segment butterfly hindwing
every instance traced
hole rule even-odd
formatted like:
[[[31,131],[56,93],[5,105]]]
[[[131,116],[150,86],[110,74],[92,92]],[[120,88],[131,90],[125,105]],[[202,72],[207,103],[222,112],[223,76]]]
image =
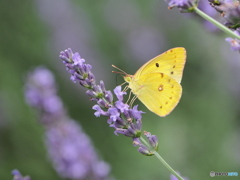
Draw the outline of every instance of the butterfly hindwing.
[[[134,75],[136,79],[142,78],[141,77],[142,75],[150,73],[159,72],[163,73],[171,77],[177,81],[179,83],[180,83],[182,78],[183,70],[186,60],[186,52],[185,48],[179,47],[177,47],[169,50],[152,59],[143,65]]]
[[[148,73],[150,74],[145,74],[141,76],[141,78],[136,81],[133,80],[129,85],[132,90],[132,91],[147,108],[158,115],[163,117],[164,116],[168,115],[175,107],[178,103],[181,97],[182,93],[182,88],[181,86],[176,80],[169,76],[165,74],[161,73]]]

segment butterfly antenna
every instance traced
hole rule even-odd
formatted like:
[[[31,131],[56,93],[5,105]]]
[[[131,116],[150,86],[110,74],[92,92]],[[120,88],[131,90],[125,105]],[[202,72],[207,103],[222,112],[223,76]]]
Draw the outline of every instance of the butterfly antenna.
[[[121,72],[112,71],[113,73],[117,73],[127,75],[127,73],[114,65],[111,66],[113,67],[120,71]]]

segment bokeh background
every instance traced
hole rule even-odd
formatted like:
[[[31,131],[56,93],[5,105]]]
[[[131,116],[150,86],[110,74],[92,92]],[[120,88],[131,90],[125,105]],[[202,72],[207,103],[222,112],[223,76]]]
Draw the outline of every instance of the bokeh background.
[[[93,114],[92,108],[93,104],[85,94],[85,89],[78,85],[71,82],[63,64],[59,58],[59,52],[69,47],[78,52],[93,66],[93,71],[98,81],[103,79],[107,89],[111,90],[123,81],[121,77],[112,73],[112,63],[132,75],[142,64],[159,54],[173,47],[185,47],[188,55],[182,82],[183,90],[183,96],[178,106],[171,114],[164,118],[160,118],[149,111],[138,101],[140,109],[146,112],[143,116],[143,129],[157,135],[159,140],[159,152],[170,165],[184,176],[190,179],[210,179],[209,171],[222,172],[240,172],[240,144],[239,139],[240,131],[240,54],[231,50],[229,44],[223,40],[227,37],[219,32],[212,32],[205,28],[200,18],[185,14],[180,14],[177,9],[168,10],[165,1],[127,0],[90,0],[67,0],[24,0],[20,1],[12,0],[1,0],[0,5],[0,120],[0,180],[12,179],[11,170],[17,168],[24,174],[28,174],[34,179],[49,179],[54,180],[61,179],[53,168],[51,162],[48,158],[43,140],[44,134],[44,128],[38,123],[35,111],[27,105],[24,99],[24,80],[27,72],[39,65],[43,65],[53,71],[58,85],[59,94],[63,100],[70,116],[80,123],[85,132],[89,135],[100,157],[111,165],[111,174],[117,179],[122,180],[169,179],[170,173],[155,157],[146,157],[137,152],[137,148],[132,146],[132,140],[123,136],[114,136],[114,128],[109,128],[104,117],[96,118]],[[233,177],[230,179],[239,179],[239,177]]]

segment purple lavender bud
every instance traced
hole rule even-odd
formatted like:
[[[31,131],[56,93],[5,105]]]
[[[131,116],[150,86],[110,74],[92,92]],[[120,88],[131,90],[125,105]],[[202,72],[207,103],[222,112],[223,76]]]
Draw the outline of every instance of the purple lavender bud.
[[[105,86],[103,81],[101,79],[100,84],[100,85],[102,92],[106,93],[104,92],[106,92]]]
[[[105,97],[107,101],[111,104],[112,104],[113,100],[113,95],[111,91],[106,91],[105,93]]]
[[[126,126],[126,124],[123,119],[119,118],[114,122],[112,123],[111,121],[110,126],[111,127],[112,127],[116,129],[119,128],[125,128]]]
[[[135,126],[137,130],[141,131],[142,127],[142,120],[140,119],[135,122]]]
[[[77,80],[83,80],[85,78],[83,76],[75,72],[74,71],[74,75]]]
[[[94,84],[93,89],[97,94],[102,94],[103,93],[101,87],[99,85],[95,85]]]
[[[96,93],[92,90],[88,90],[87,89],[86,94],[92,98],[96,98]]]
[[[128,129],[124,129],[118,128],[113,132],[117,135],[118,134],[122,134],[128,137],[135,137],[133,133],[132,135],[132,131],[131,133]]]
[[[115,104],[115,105],[120,111],[122,114],[125,110],[126,112],[129,108],[129,105],[124,103],[120,101],[116,101]]]
[[[79,66],[82,71],[83,74],[89,74],[91,72],[92,66],[88,64],[81,64],[83,65]],[[85,61],[85,60],[84,59],[84,61]]]
[[[139,138],[140,137],[134,137],[133,140],[133,145],[136,146],[140,146],[142,144]]]
[[[130,127],[134,130],[134,133],[136,137],[140,137],[141,135],[141,128],[142,126],[138,124],[138,121],[134,122],[136,123],[130,123]]]
[[[132,117],[137,120],[141,119],[142,117],[142,115],[141,114],[146,112],[140,111],[136,108],[138,108],[138,105],[136,105],[132,108],[134,109],[130,109],[129,112]]]
[[[93,87],[94,83],[95,85],[95,78],[94,74],[93,74],[90,72],[89,71],[88,78],[91,83]]]
[[[90,83],[91,84],[89,81],[85,80],[79,80],[79,84],[83,86],[83,87],[90,88],[91,87]]]
[[[151,133],[146,131],[144,131],[144,134],[147,138],[150,144],[154,149],[155,150],[159,149],[158,148],[158,140],[156,136],[155,135],[151,135]]]
[[[129,112],[129,108],[127,111],[126,109],[123,113],[127,121],[131,123],[132,122],[132,118]]]
[[[139,146],[138,151],[142,154],[147,156],[151,156],[155,154],[154,153],[150,151],[149,150],[145,145],[140,145],[140,148]]]
[[[96,102],[102,107],[105,108],[109,108],[110,106],[108,102],[105,101],[107,100],[100,99]]]
[[[109,115],[110,113],[110,118],[112,122],[114,122],[120,117],[120,113],[119,113],[118,109],[113,107],[114,108],[109,108],[108,111]]]
[[[232,50],[237,51],[239,51],[240,53],[240,40],[231,38],[226,38],[225,40],[230,43]]]
[[[189,12],[193,12],[195,8],[197,5],[197,0],[170,0],[169,3],[169,7],[167,8],[171,9],[175,7],[176,7],[181,11],[179,12],[185,13]]]
[[[125,93],[127,92],[122,92],[121,90],[121,86],[117,86],[114,90],[114,92],[117,97],[119,101],[123,101],[123,95],[127,94]]]
[[[12,170],[12,175],[14,176],[13,179],[14,180],[30,180],[32,179],[28,176],[23,177],[20,172],[16,169],[14,170]]]
[[[61,51],[60,54],[59,58],[60,57],[62,59],[64,63],[71,63],[72,61],[72,57],[73,53],[71,49],[72,48],[69,48],[64,51]]]

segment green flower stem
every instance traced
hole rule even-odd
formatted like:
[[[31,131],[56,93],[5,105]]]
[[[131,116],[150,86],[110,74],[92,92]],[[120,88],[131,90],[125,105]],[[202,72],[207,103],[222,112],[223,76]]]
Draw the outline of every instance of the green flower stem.
[[[175,170],[174,172],[174,169],[161,157],[159,153],[154,150],[152,150],[155,155],[166,168],[176,177],[180,180],[184,180],[178,173],[177,174]],[[141,136],[140,137],[141,141],[149,148],[151,148],[151,147],[145,139]]]
[[[234,38],[236,38],[240,40],[240,36],[239,36],[225,26],[209,16],[202,11],[196,7],[194,9],[196,13],[208,21],[212,23],[220,29],[226,33],[230,36]]]

